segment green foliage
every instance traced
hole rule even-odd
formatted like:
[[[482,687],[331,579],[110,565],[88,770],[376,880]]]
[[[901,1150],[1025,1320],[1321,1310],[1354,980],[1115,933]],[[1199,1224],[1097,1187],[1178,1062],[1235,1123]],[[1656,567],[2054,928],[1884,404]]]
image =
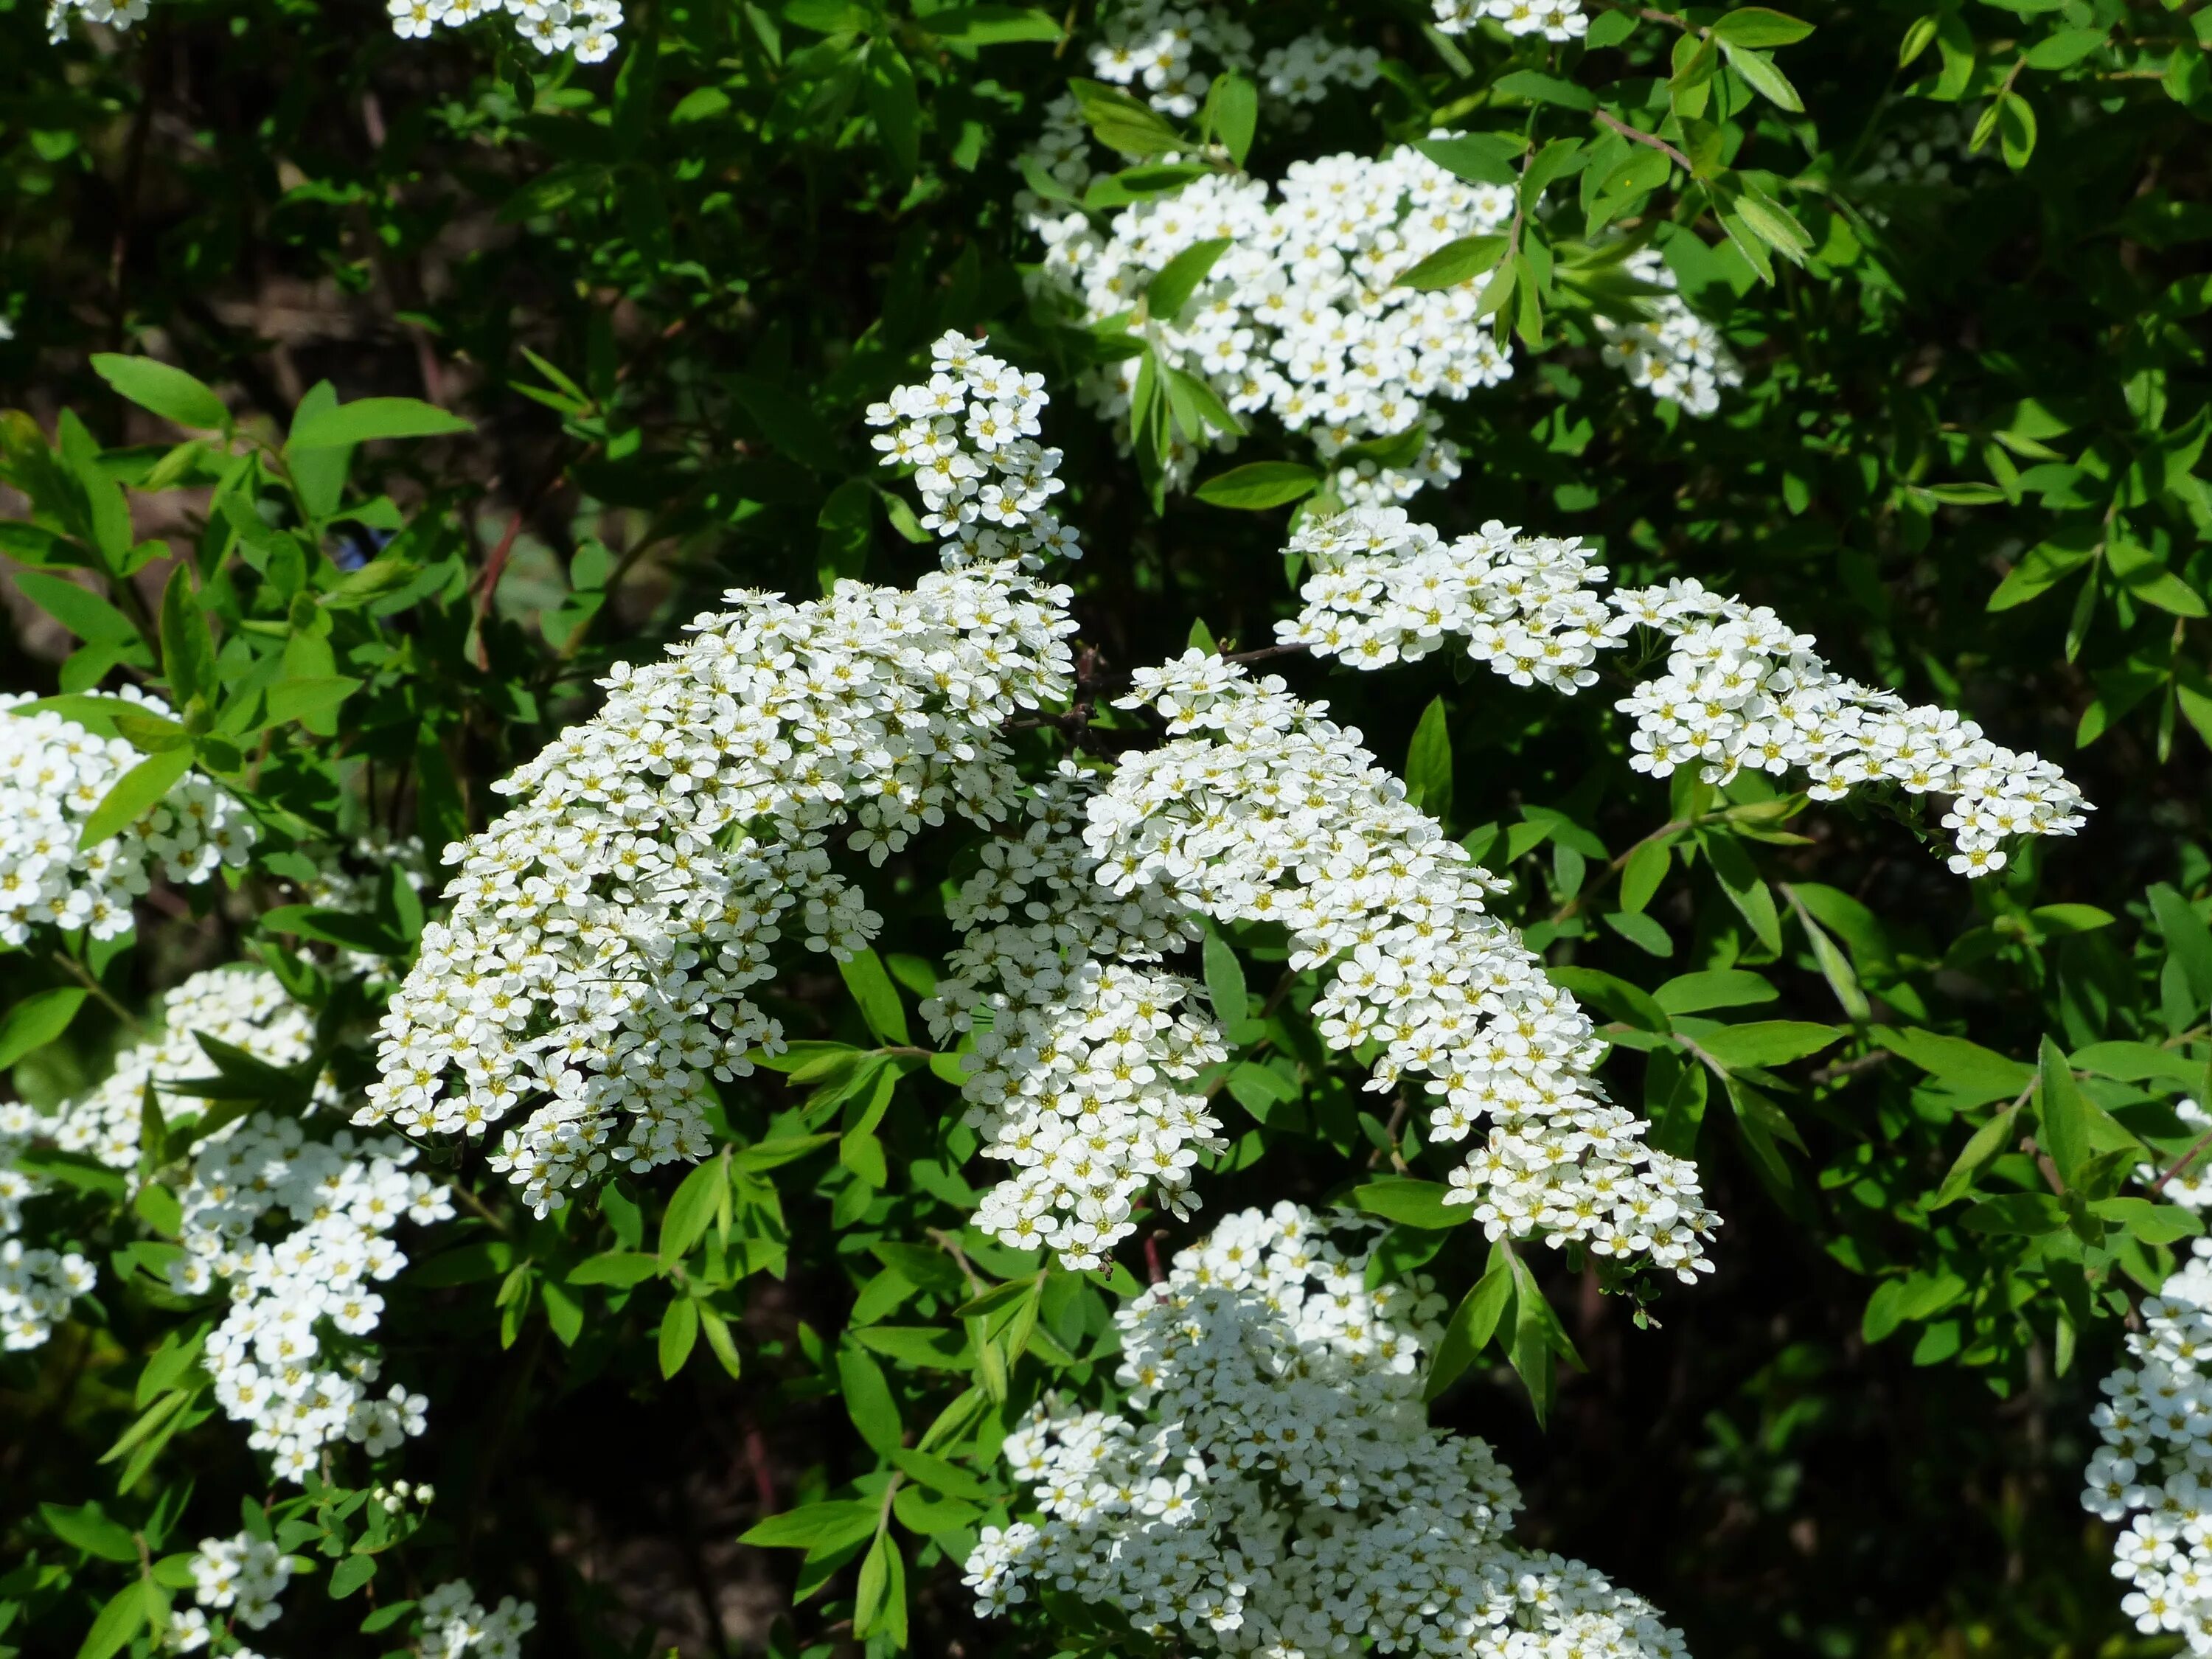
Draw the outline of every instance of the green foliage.
[[[62,934],[0,956],[0,1071],[49,1109],[102,1074],[137,1020],[188,970],[250,958],[314,1017],[315,1056],[281,1069],[211,1040],[204,1077],[145,1104],[143,1170],[40,1145],[21,1159],[58,1239],[98,1264],[98,1292],[41,1348],[0,1357],[0,1654],[152,1652],[193,1546],[242,1524],[311,1566],[289,1595],[279,1652],[397,1645],[419,1598],[463,1562],[486,1595],[538,1600],[531,1650],[1152,1654],[1125,1632],[1032,1607],[1013,1626],[972,1622],[958,1562],[1019,1498],[998,1453],[1046,1391],[1117,1397],[1112,1311],[1212,1218],[1249,1202],[1344,1203],[1389,1225],[1377,1260],[1435,1280],[1449,1311],[1426,1391],[1440,1417],[1497,1440],[1527,1474],[1534,1529],[1662,1607],[1702,1655],[2132,1651],[2098,1539],[2072,1506],[2095,1381],[2198,1225],[2172,1184],[2201,1170],[2212,1083],[2212,11],[2112,0],[1868,9],[1594,6],[1586,41],[1428,28],[1408,3],[1242,8],[1263,48],[1315,27],[1383,55],[1376,82],[1292,107],[1224,75],[1193,115],[1085,77],[1097,16],[1004,5],[681,3],[640,8],[614,64],[527,63],[493,35],[392,40],[376,12],[301,0],[158,0],[139,29],[49,47],[40,7],[0,9],[0,548],[17,648],[9,686],[141,755],[84,828],[88,846],[135,823],[189,768],[216,780],[258,832],[252,862],[202,888],[162,885],[132,941]],[[1177,966],[1201,984],[1233,1049],[1210,1079],[1233,1145],[1191,1220],[1151,1213],[1111,1271],[1079,1274],[973,1227],[975,1133],[962,1122],[957,1049],[924,1048],[947,934],[940,884],[976,848],[951,829],[894,865],[878,948],[830,973],[817,963],[776,1010],[795,1040],[752,1078],[716,1085],[707,1163],[604,1186],[536,1218],[487,1170],[481,1142],[432,1148],[426,1165],[466,1195],[386,1291],[391,1341],[433,1404],[426,1440],[273,1487],[199,1363],[219,1304],[172,1291],[178,1187],[196,1141],[253,1109],[298,1114],[326,1066],[348,1091],[374,1074],[376,1000],[346,960],[404,969],[436,901],[349,850],[417,835],[434,863],[502,808],[490,787],[734,585],[805,595],[848,577],[905,586],[931,561],[911,507],[878,471],[861,418],[945,329],[988,330],[994,349],[1048,376],[1089,654],[1085,746],[1043,728],[1034,752],[1094,756],[1139,738],[1109,704],[1127,673],[1185,648],[1264,650],[1303,574],[1283,528],[1336,502],[1309,443],[1243,421],[1143,331],[1198,297],[1224,252],[1195,246],[1127,294],[1128,314],[1074,328],[1024,280],[1041,255],[1015,195],[1067,193],[1023,154],[1056,97],[1116,158],[1082,204],[1101,222],[1207,172],[1409,143],[1522,210],[1400,279],[1466,288],[1516,345],[1515,377],[1441,408],[1467,476],[1408,505],[1449,535],[1492,520],[1582,537],[1625,583],[1692,578],[1771,606],[1844,668],[2062,761],[2100,811],[2076,842],[1967,884],[1915,841],[1935,841],[1933,806],[1904,826],[1738,780],[1638,775],[1608,684],[1572,700],[1514,689],[1443,652],[1386,676],[1270,665],[1365,733],[1412,796],[1508,884],[1495,909],[1593,1013],[1609,1050],[1601,1073],[1726,1218],[1710,1282],[1664,1288],[1622,1264],[1493,1241],[1443,1201],[1451,1149],[1331,1053],[1279,935],[1211,933]],[[1622,259],[1654,248],[1747,369],[1710,419],[1626,387],[1601,324],[1639,313]],[[1117,431],[1070,394],[1101,363],[1135,365]],[[434,1480],[435,1505],[387,1509],[382,1482]],[[1235,462],[1201,459],[1188,499],[1171,467],[1233,435]],[[773,1605],[774,1622],[724,1622],[726,1607]]]

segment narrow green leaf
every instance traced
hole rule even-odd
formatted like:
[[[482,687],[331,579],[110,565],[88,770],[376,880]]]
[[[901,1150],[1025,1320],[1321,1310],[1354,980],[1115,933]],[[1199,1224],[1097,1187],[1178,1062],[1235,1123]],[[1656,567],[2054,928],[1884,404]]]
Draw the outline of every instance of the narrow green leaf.
[[[149,358],[101,353],[93,355],[89,361],[95,373],[125,398],[184,428],[217,431],[228,426],[229,414],[213,390],[185,370]]]
[[[286,444],[287,452],[331,448],[375,441],[426,437],[471,433],[472,424],[433,404],[410,398],[385,397],[367,398],[311,415],[296,423]]]
[[[183,747],[148,757],[121,775],[84,823],[79,838],[80,849],[89,849],[135,823],[167,795],[191,768],[192,757],[190,750]]]
[[[34,993],[15,1002],[0,1018],[0,1071],[12,1066],[27,1055],[58,1039],[65,1030],[89,994],[85,989],[65,986]]]

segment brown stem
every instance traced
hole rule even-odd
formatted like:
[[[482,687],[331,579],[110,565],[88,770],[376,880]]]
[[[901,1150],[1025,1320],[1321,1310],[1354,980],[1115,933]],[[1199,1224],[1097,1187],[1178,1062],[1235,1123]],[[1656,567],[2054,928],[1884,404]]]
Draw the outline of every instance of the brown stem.
[[[1595,112],[1595,117],[1601,123],[1625,137],[1663,153],[1686,171],[1694,176],[1697,170],[1688,157],[1664,139],[1629,125],[1601,109]]]
[[[2154,1200],[2169,1181],[2180,1173],[2212,1142],[2212,1130],[2207,1130],[2171,1165],[2159,1175],[2146,1190],[2148,1196]]]
[[[489,671],[489,645],[485,632],[496,590],[528,510],[526,506],[517,506],[502,536],[487,559],[476,605],[478,667]]]

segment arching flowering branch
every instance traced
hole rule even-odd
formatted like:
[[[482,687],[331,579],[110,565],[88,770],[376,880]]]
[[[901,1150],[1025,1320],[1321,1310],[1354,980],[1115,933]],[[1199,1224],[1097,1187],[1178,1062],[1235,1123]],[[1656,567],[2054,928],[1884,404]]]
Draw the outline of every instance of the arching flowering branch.
[[[782,1028],[750,994],[775,975],[776,948],[790,929],[811,949],[846,957],[872,939],[881,920],[830,861],[830,831],[849,823],[846,844],[878,862],[950,812],[985,826],[1006,817],[1021,787],[998,727],[1017,711],[1064,699],[1069,682],[1067,592],[1028,570],[1069,539],[1047,511],[1058,456],[1030,442],[1037,390],[958,336],[940,342],[933,379],[872,410],[890,461],[915,464],[946,545],[945,568],[905,592],[842,580],[829,599],[801,605],[739,591],[659,663],[616,671],[605,708],[499,786],[520,804],[445,858],[462,866],[450,918],[425,930],[420,957],[384,1019],[378,1079],[357,1121],[474,1135],[526,1107],[495,1158],[542,1214],[617,1162],[635,1170],[705,1156],[707,1079],[749,1074],[753,1048],[780,1049]]]
[[[966,1566],[980,1614],[1002,1614],[1036,1583],[1073,1592],[1158,1639],[1195,1653],[1307,1655],[1373,1650],[1464,1654],[1480,1659],[1575,1654],[1680,1659],[1684,1640],[1650,1605],[1580,1564],[1515,1547],[1507,1536],[1520,1495],[1486,1443],[1430,1429],[1419,1403],[1444,1301],[1421,1279],[1365,1288],[1372,1237],[1362,1223],[1324,1219],[1288,1203],[1228,1216],[1202,1243],[1176,1256],[1173,1273],[1117,1311],[1127,1414],[1070,1412],[1048,1402],[1004,1446],[1013,1473],[1030,1486],[1040,1518],[985,1529]]]
[[[1301,702],[1275,678],[1255,684],[1240,666],[1194,651],[1176,664],[1141,672],[1127,707],[1148,705],[1167,719],[1171,738],[1161,749],[1125,757],[1107,788],[1091,801],[1085,839],[1103,880],[1119,895],[1158,890],[1173,902],[1224,922],[1275,923],[1290,933],[1293,969],[1323,969],[1329,984],[1314,1010],[1322,1039],[1340,1051],[1380,1045],[1370,1087],[1386,1091],[1411,1078],[1435,1099],[1428,1139],[1455,1143],[1480,1130],[1484,1138],[1452,1176],[1449,1202],[1471,1205],[1491,1238],[1543,1237],[1613,1257],[1644,1255],[1690,1283],[1709,1267],[1701,1246],[1717,1218],[1703,1207],[1694,1166],[1644,1145],[1644,1122],[1608,1101],[1590,1073],[1604,1049],[1576,1001],[1553,984],[1511,928],[1485,913],[1486,896],[1502,888],[1428,817],[1404,801],[1404,787],[1318,705]]]
[[[1995,744],[1970,720],[1837,675],[1815,652],[1814,637],[1793,631],[1771,611],[1683,579],[1658,588],[1601,591],[1607,574],[1575,541],[1524,537],[1495,522],[1451,544],[1395,509],[1310,520],[1290,544],[1313,562],[1299,617],[1277,625],[1279,638],[1368,669],[1429,654],[1449,640],[1465,641],[1470,655],[1519,684],[1544,684],[1566,694],[1595,683],[1597,653],[1647,629],[1669,642],[1666,672],[1641,683],[1617,707],[1635,717],[1633,767],[1659,778],[1693,764],[1708,782],[1724,784],[1743,769],[1804,777],[1814,798],[1832,800],[1868,787],[1951,798],[1942,823],[1954,833],[1953,871],[1974,878],[2002,868],[2011,839],[2073,834],[2090,807],[2053,763]]]

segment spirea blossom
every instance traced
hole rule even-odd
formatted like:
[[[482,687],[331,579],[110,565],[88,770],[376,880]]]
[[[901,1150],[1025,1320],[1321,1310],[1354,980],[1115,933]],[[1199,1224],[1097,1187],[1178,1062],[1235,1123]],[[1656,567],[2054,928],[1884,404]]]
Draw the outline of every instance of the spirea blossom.
[[[1234,415],[1266,411],[1292,430],[1309,432],[1324,463],[1361,441],[1433,431],[1442,422],[1431,407],[1510,377],[1509,351],[1476,314],[1480,281],[1429,291],[1398,285],[1399,276],[1449,241],[1503,229],[1515,212],[1512,190],[1465,181],[1410,148],[1397,146],[1378,159],[1348,154],[1292,163],[1273,200],[1268,185],[1239,173],[1206,174],[1174,195],[1136,202],[1116,213],[1103,234],[1084,211],[1037,212],[1034,221],[1047,246],[1039,274],[1092,325],[1132,311],[1158,270],[1194,245],[1220,240],[1230,244],[1174,316],[1146,313],[1130,325],[1167,366],[1198,376]],[[1338,467],[1337,490],[1347,501],[1398,500],[1459,475],[1457,446],[1431,436],[1407,464],[1385,467],[1370,459]],[[1127,357],[1091,372],[1084,392],[1108,419],[1129,412],[1140,361]],[[1170,459],[1171,477],[1182,483],[1196,465],[1197,450],[1186,446]]]
[[[415,1650],[422,1659],[462,1659],[471,1653],[475,1659],[517,1659],[522,1638],[536,1626],[537,1611],[533,1602],[503,1596],[495,1608],[488,1609],[478,1601],[467,1580],[454,1580],[441,1583],[422,1597],[417,1615],[420,1635]]]
[[[190,1561],[194,1600],[198,1607],[223,1613],[234,1622],[255,1630],[264,1629],[280,1615],[279,1601],[294,1571],[291,1560],[273,1541],[243,1532],[228,1539],[204,1538]]]
[[[1710,1267],[1701,1247],[1718,1219],[1703,1206],[1694,1166],[1645,1145],[1644,1121],[1609,1101],[1590,1073],[1605,1048],[1576,1001],[1551,981],[1514,930],[1485,911],[1486,896],[1504,887],[1405,798],[1404,787],[1318,703],[1302,703],[1274,677],[1255,684],[1239,665],[1194,651],[1161,669],[1139,671],[1127,707],[1148,705],[1168,720],[1169,742],[1123,759],[1106,788],[1091,799],[1085,840],[1107,885],[1124,896],[1152,887],[1218,921],[1278,923],[1290,933],[1291,969],[1324,969],[1328,983],[1312,1011],[1322,1040],[1340,1051],[1375,1047],[1371,1090],[1418,1089],[1432,1099],[1427,1139],[1446,1144],[1477,1139],[1451,1176],[1448,1203],[1471,1205],[1490,1238],[1542,1237],[1616,1258],[1643,1255],[1689,1283]]]
[[[226,1285],[229,1309],[205,1343],[204,1363],[216,1379],[216,1397],[231,1419],[252,1425],[248,1445],[268,1453],[279,1478],[302,1484],[331,1443],[350,1439],[377,1456],[425,1428],[426,1398],[395,1384],[376,1395],[381,1358],[367,1339],[378,1329],[385,1304],[376,1286],[392,1280],[408,1261],[389,1237],[403,1219],[427,1224],[453,1215],[448,1191],[410,1168],[417,1152],[398,1137],[360,1137],[339,1128],[328,1141],[309,1139],[300,1121],[258,1112],[199,1146],[181,1198],[183,1253],[167,1269],[171,1290],[189,1297]]]
[[[58,45],[66,40],[72,14],[81,14],[85,21],[105,25],[123,33],[148,15],[149,0],[50,0],[46,20],[50,42]]]
[[[145,757],[121,738],[103,738],[27,695],[0,694],[0,945],[22,945],[38,926],[86,930],[95,939],[108,939],[132,931],[132,902],[148,890],[155,871],[179,886],[207,881],[221,866],[241,866],[257,837],[253,824],[236,802],[204,775],[189,770],[136,821],[92,847],[79,848],[83,825],[118,780]],[[112,695],[159,717],[173,715],[166,703],[128,685]]]
[[[1599,312],[1594,319],[1604,343],[1604,361],[1622,368],[1630,382],[1661,399],[1679,404],[1686,414],[1704,417],[1718,410],[1720,391],[1741,385],[1741,370],[1716,328],[1696,315],[1680,297],[1674,274],[1657,249],[1644,246],[1626,256],[1620,267],[1626,275],[1658,291],[1642,298],[1643,318],[1625,323]]]
[[[1150,1188],[1160,1208],[1187,1214],[1191,1172],[1200,1152],[1226,1150],[1199,1079],[1205,1067],[1227,1058],[1206,995],[1198,985],[1156,966],[1164,951],[1180,949],[1198,936],[1194,915],[1156,887],[1118,896],[1103,884],[1079,833],[1097,781],[1065,763],[1057,776],[1031,790],[1023,835],[996,836],[981,849],[981,869],[961,884],[946,913],[963,935],[923,1013],[940,1046],[973,1033],[962,1091],[985,1156],[1015,1166],[979,1206],[975,1222],[1018,1249],[1045,1244],[1078,1269],[1103,1266],[1105,1252],[1133,1231],[1133,1203]]]
[[[486,830],[445,853],[459,868],[450,918],[425,929],[419,957],[384,1018],[378,1079],[356,1122],[396,1122],[410,1133],[471,1133],[526,1110],[492,1159],[541,1214],[617,1162],[634,1170],[705,1156],[708,1079],[748,1075],[752,1048],[780,1049],[782,1028],[748,994],[774,975],[777,945],[787,938],[842,959],[872,939],[881,919],[831,861],[831,830],[876,863],[951,813],[986,827],[1006,817],[1021,788],[999,726],[1016,712],[1063,697],[1069,684],[1067,594],[1024,568],[1073,542],[1046,510],[1056,457],[1014,428],[1034,424],[1035,386],[956,335],[940,342],[931,385],[902,390],[872,416],[893,429],[885,462],[921,468],[947,566],[905,592],[842,580],[829,599],[802,604],[739,590],[657,663],[615,669],[605,708],[496,787],[519,803]]]
[[[212,1071],[199,1034],[243,1050],[270,1065],[289,1067],[313,1052],[313,1021],[265,972],[218,969],[196,974],[166,995],[155,1030],[118,1054],[108,1077],[49,1115],[21,1100],[0,1103],[0,1322],[8,1347],[41,1346],[76,1297],[92,1290],[97,1272],[82,1255],[24,1246],[15,1237],[23,1227],[22,1205],[48,1189],[48,1183],[18,1165],[23,1149],[41,1143],[92,1157],[110,1169],[136,1174],[147,1093]],[[325,1082],[316,1090],[322,1104],[335,1103],[336,1092]]]
[[[1332,84],[1371,85],[1380,68],[1380,55],[1372,49],[1336,46],[1318,33],[1308,33],[1268,51],[1255,63],[1253,33],[1220,6],[1175,5],[1168,0],[1130,0],[1105,9],[1088,55],[1092,72],[1100,81],[1127,88],[1165,115],[1183,119],[1198,112],[1216,74],[1226,69],[1252,77],[1264,94],[1294,106],[1318,101]],[[1079,121],[1073,98],[1062,98],[1048,113],[1055,122]],[[1061,177],[1079,189],[1088,173]]]
[[[1432,0],[1437,31],[1449,36],[1474,32],[1485,21],[1495,21],[1508,34],[1517,37],[1537,33],[1555,44],[1582,39],[1588,31],[1588,18],[1578,0]]]
[[[1277,625],[1280,638],[1367,668],[1427,654],[1449,637],[1467,641],[1470,655],[1521,684],[1542,684],[1565,693],[1595,683],[1596,653],[1645,629],[1669,641],[1665,672],[1641,683],[1616,706],[1636,719],[1632,766],[1661,779],[1694,763],[1707,781],[1723,785],[1746,768],[1778,777],[1799,774],[1814,799],[1835,799],[1868,786],[1951,798],[1942,823],[1953,836],[1952,871],[1974,878],[2004,867],[2006,842],[2019,836],[2072,835],[2090,807],[2054,763],[1994,744],[1972,720],[1837,675],[1815,652],[1814,637],[1793,631],[1772,612],[1683,578],[1660,587],[1599,592],[1607,574],[1575,542],[1524,537],[1495,522],[1451,544],[1395,508],[1310,520],[1290,544],[1312,562],[1298,617]]]
[[[1684,1643],[1650,1606],[1582,1564],[1515,1547],[1507,1535],[1520,1495],[1486,1443],[1431,1430],[1420,1401],[1426,1365],[1446,1304],[1424,1280],[1365,1288],[1369,1224],[1322,1219],[1287,1202],[1228,1217],[1200,1246],[1177,1254],[1172,1273],[1117,1312],[1128,1414],[1062,1412],[1046,1403],[1004,1445],[1012,1471],[1030,1488],[1039,1519],[984,1530],[965,1567],[981,1614],[1000,1613],[1042,1583],[1116,1612],[1139,1631],[1183,1650],[1307,1659],[1364,1650],[1528,1659],[1577,1655],[1678,1659]]]
[[[2141,1632],[2181,1635],[2193,1653],[2212,1656],[2212,1240],[2196,1240],[2191,1258],[2139,1307],[2142,1327],[2126,1337],[2131,1359],[2101,1382],[2105,1399],[2091,1417],[2103,1443],[2091,1457],[2085,1475],[2084,1507],[2107,1522],[2124,1524],[2116,1542],[2112,1571],[2126,1586],[2122,1608]]]
[[[612,53],[624,13],[617,0],[503,0],[515,33],[544,57],[564,53],[586,64],[601,62]],[[426,38],[440,25],[456,28],[502,9],[495,0],[386,0],[395,33],[404,40]]]

